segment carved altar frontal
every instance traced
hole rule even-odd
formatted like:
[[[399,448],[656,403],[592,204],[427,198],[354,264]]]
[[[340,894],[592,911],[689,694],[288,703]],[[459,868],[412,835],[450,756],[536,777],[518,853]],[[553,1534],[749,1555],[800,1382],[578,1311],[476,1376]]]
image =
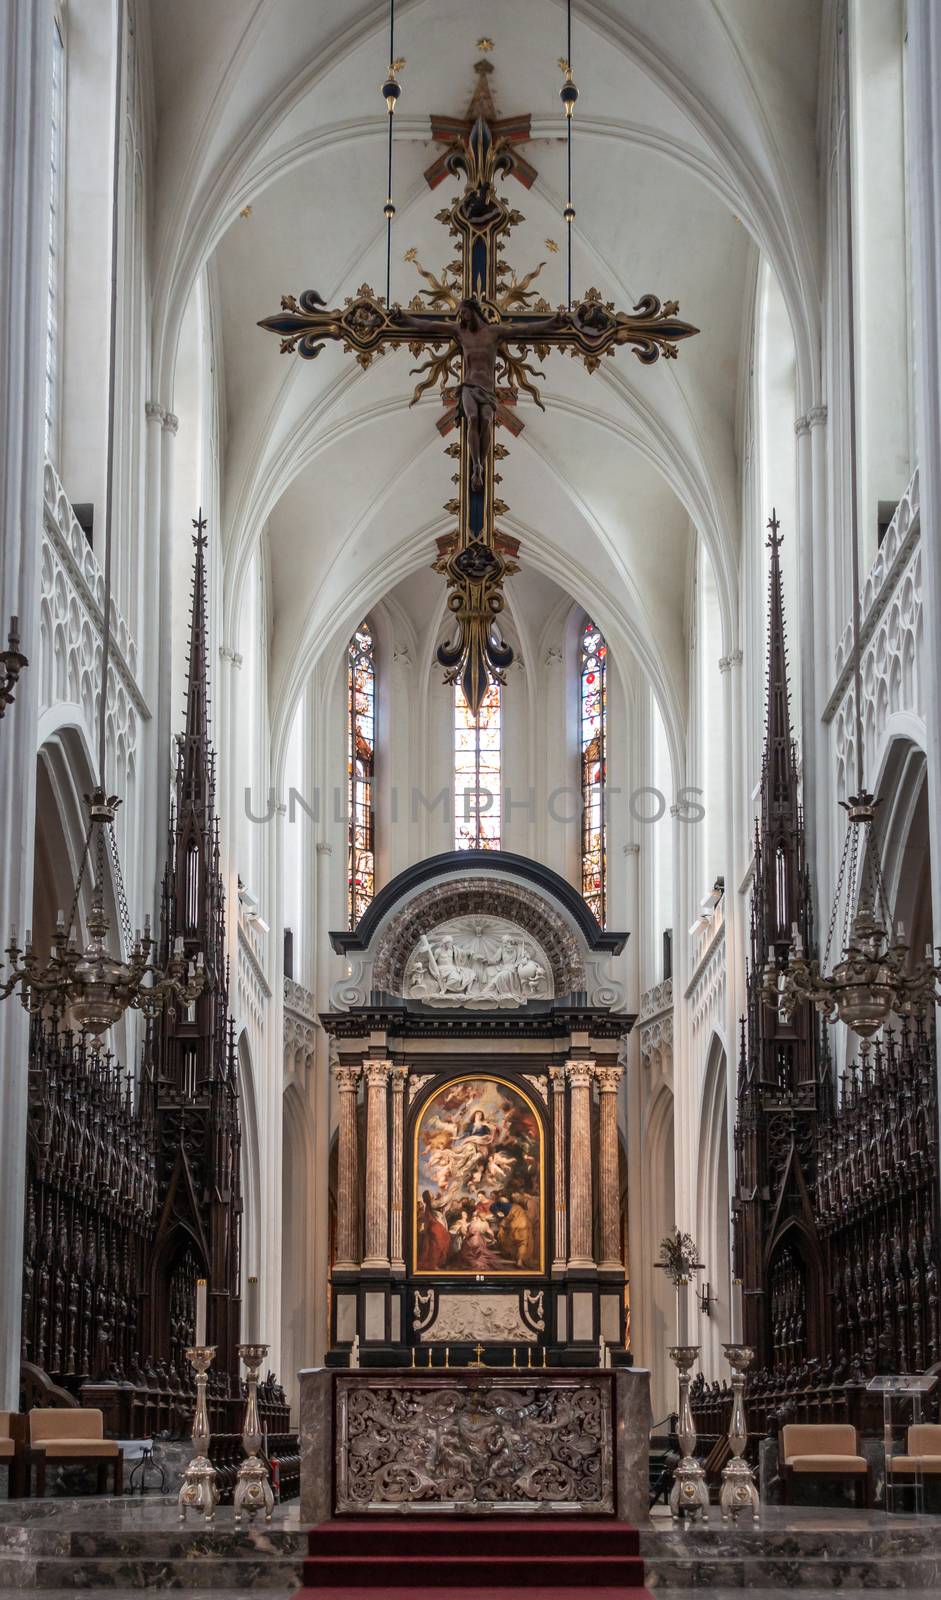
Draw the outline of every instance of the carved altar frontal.
[[[518,1513],[615,1514],[612,1372],[523,1371],[402,1373],[337,1372],[335,1376],[335,1509],[337,1513]]]

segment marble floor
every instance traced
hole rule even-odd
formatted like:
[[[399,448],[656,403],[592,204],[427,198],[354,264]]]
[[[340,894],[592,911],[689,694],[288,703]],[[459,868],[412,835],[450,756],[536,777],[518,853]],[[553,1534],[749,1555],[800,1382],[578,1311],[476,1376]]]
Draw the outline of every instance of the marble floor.
[[[143,1498],[49,1498],[43,1501],[0,1501],[0,1593],[33,1590],[45,1600],[74,1600],[77,1589],[99,1600],[127,1600],[145,1589],[172,1590],[177,1600],[241,1599],[262,1590],[289,1595],[298,1588],[306,1540],[297,1502],[276,1508],[272,1524],[234,1530],[232,1508],[220,1508],[210,1529],[191,1518],[181,1529],[172,1498],[150,1495]],[[847,1600],[938,1598],[941,1588],[941,1517],[887,1516],[882,1512],[768,1507],[758,1528],[744,1520],[737,1529],[723,1526],[714,1507],[710,1524],[676,1529],[661,1507],[640,1534],[649,1589],[669,1591],[669,1600],[704,1596],[781,1600],[783,1589],[798,1588],[803,1600],[822,1600],[838,1591]],[[373,1600],[408,1600],[397,1591],[376,1588]],[[615,1600],[615,1591],[596,1590],[596,1600]],[[474,1590],[474,1600],[487,1600],[486,1593]]]

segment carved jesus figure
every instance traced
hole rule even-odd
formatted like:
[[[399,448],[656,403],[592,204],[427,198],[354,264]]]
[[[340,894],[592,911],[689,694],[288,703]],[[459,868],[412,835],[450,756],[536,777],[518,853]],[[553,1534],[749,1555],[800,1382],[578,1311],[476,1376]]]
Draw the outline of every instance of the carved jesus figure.
[[[467,297],[461,301],[453,318],[440,320],[411,314],[395,306],[389,316],[398,326],[422,332],[426,337],[446,339],[457,343],[462,355],[462,378],[457,390],[457,410],[467,424],[467,439],[471,465],[471,489],[482,489],[485,481],[485,462],[490,450],[494,418],[498,402],[496,388],[496,365],[501,345],[510,342],[531,342],[542,334],[556,332],[561,319],[556,315],[534,328],[531,322],[504,316],[499,321],[489,322],[477,297]]]

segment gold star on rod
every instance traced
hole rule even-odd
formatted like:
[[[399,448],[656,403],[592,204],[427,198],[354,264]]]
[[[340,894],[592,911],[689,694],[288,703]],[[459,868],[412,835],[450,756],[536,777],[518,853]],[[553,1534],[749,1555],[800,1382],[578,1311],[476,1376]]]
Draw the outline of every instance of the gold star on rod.
[[[484,53],[488,53],[494,49],[494,41],[486,35],[476,41],[476,48]]]

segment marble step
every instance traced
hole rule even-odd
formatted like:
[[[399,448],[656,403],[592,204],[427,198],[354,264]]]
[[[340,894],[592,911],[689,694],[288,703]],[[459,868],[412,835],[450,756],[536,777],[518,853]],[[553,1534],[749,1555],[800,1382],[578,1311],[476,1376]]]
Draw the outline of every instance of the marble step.
[[[258,1552],[249,1556],[199,1555],[182,1558],[128,1556],[78,1559],[71,1557],[0,1556],[0,1591],[121,1591],[192,1589],[202,1591],[224,1591],[228,1597],[238,1591],[265,1590],[293,1594],[300,1586],[302,1561]]]
[[[0,1590],[136,1592],[145,1589],[224,1591],[227,1595],[260,1590],[293,1594],[301,1584],[301,1559],[257,1550],[232,1555],[203,1548],[185,1557],[164,1553],[86,1557],[37,1555],[0,1555]],[[690,1553],[686,1559],[654,1555],[647,1558],[646,1586],[652,1590],[751,1591],[797,1589],[822,1593],[840,1589],[910,1593],[921,1590],[937,1594],[941,1583],[941,1558],[924,1555],[843,1558],[746,1556],[706,1556]]]
[[[876,1559],[931,1555],[941,1558],[941,1518],[926,1518],[922,1526],[895,1526],[880,1519],[879,1525],[826,1528],[785,1528],[757,1525],[743,1518],[736,1527],[725,1525],[717,1519],[709,1525],[696,1524],[674,1529],[669,1523],[659,1527],[645,1527],[640,1532],[640,1554],[648,1559],[694,1556],[709,1558],[755,1556],[769,1557],[830,1558],[865,1555]]]
[[[826,1559],[805,1556],[773,1558],[756,1556],[734,1557],[695,1556],[686,1559],[666,1557],[647,1557],[645,1583],[650,1590],[676,1590],[749,1591],[752,1597],[763,1592],[790,1589],[817,1592],[882,1590],[908,1594],[919,1589],[937,1593],[941,1582],[941,1559],[929,1556],[867,1558],[846,1556]]]

